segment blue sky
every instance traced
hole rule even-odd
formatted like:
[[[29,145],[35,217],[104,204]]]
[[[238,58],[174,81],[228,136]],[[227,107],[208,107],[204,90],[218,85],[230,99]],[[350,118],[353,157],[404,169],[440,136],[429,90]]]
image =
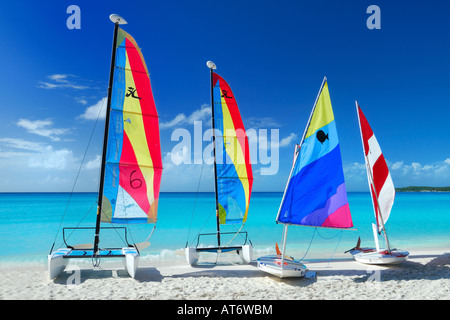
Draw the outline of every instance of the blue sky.
[[[162,191],[196,191],[201,171],[200,191],[213,191],[212,166],[197,164],[173,164],[179,142],[170,138],[176,129],[184,129],[194,134],[194,121],[202,121],[203,132],[210,128],[209,107],[209,71],[204,63],[211,59],[218,67],[217,72],[228,81],[237,99],[246,129],[278,130],[279,157],[273,157],[271,164],[278,168],[276,174],[262,175],[268,164],[262,164],[258,154],[254,158],[254,191],[283,191],[291,167],[294,143],[300,141],[323,77],[327,76],[339,137],[347,186],[350,191],[368,191],[364,162],[354,101],[358,100],[382,148],[396,186],[421,185],[450,186],[450,137],[448,133],[450,114],[448,75],[450,71],[449,18],[450,3],[443,1],[368,1],[360,0],[338,1],[167,1],[20,1],[0,3],[2,18],[0,31],[4,44],[0,54],[3,68],[0,79],[2,120],[0,131],[0,192],[71,191],[84,155],[86,156],[74,191],[97,191],[98,167],[104,121],[95,122],[92,118],[106,97],[113,26],[108,17],[112,12],[122,15],[129,23],[122,28],[133,36],[141,48],[148,66],[161,125],[161,142],[165,169],[162,178]],[[377,4],[381,10],[381,29],[369,30],[366,25],[368,5]],[[74,4],[81,9],[81,29],[68,29],[66,23],[68,18],[67,7]],[[87,144],[93,131],[92,141],[85,155]],[[188,156],[193,159],[194,145]],[[202,150],[209,143],[203,141]]]

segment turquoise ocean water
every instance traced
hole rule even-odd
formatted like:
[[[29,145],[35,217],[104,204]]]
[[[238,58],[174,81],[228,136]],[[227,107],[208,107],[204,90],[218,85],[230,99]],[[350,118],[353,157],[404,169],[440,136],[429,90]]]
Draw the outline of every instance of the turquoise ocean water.
[[[65,245],[62,241],[62,227],[91,227],[95,225],[96,205],[96,194],[90,193],[0,193],[0,263],[46,263],[47,255],[55,241],[55,249]],[[216,229],[215,222],[215,198],[213,193],[162,193],[159,202],[158,222],[150,241],[153,245],[142,251],[142,259],[164,261],[184,261],[182,250],[188,241],[189,245],[195,244],[198,233],[214,233]],[[450,193],[397,193],[391,216],[387,224],[388,235],[392,246],[408,250],[433,248],[450,249]],[[361,237],[363,246],[373,246],[373,238],[371,224],[374,220],[372,205],[369,193],[349,193],[348,197],[355,230],[346,231],[294,226],[289,227],[287,253],[298,258],[305,256],[305,260],[320,258],[343,257],[343,252],[356,244],[357,238]],[[254,248],[255,258],[275,252],[275,241],[280,244],[283,226],[275,224],[275,218],[283,193],[256,193],[252,194],[250,208],[247,222],[242,230],[247,231]],[[127,230],[128,239],[131,243],[144,241],[150,235],[153,225],[128,225]],[[121,245],[122,230],[109,229],[102,231],[101,246]],[[68,244],[93,243],[93,229],[80,229],[69,236]],[[202,237],[204,245],[215,245],[216,237]],[[221,231],[228,232],[236,231],[240,226],[224,226]],[[236,243],[244,240],[239,236],[232,241]],[[230,238],[224,237],[222,244],[227,243]]]

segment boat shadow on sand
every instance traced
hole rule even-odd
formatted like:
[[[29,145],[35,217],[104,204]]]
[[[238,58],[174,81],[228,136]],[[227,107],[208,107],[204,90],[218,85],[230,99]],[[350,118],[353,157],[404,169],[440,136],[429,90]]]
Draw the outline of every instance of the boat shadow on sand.
[[[235,278],[269,278],[274,281],[297,287],[307,287],[317,282],[319,277],[348,277],[357,283],[372,281],[377,271],[379,271],[379,281],[390,281],[431,280],[450,279],[450,252],[439,255],[411,255],[409,260],[397,265],[386,266],[364,265],[352,260],[344,259],[335,259],[329,262],[323,260],[321,265],[312,262],[307,264],[310,271],[316,272],[316,276],[312,278],[279,278],[266,273],[259,270],[253,261],[249,264],[250,268],[238,268],[234,269],[232,264],[203,263],[191,268],[192,271],[163,275],[157,267],[143,266],[138,269],[134,281],[143,282],[161,282],[164,278],[212,277]],[[92,269],[69,268],[52,281],[56,284],[67,285],[76,281],[80,284],[92,279],[114,278],[119,279],[131,279],[125,270],[117,268],[107,270],[98,268]],[[357,264],[353,267],[349,265],[339,268],[338,261],[347,264]],[[432,259],[425,264],[414,261],[418,259]]]
[[[441,255],[411,255],[409,260],[397,265],[385,266],[386,267],[371,266],[367,266],[366,273],[365,275],[354,279],[355,282],[363,282],[373,280],[375,272],[379,270],[379,280],[383,282],[390,281],[396,281],[400,280],[402,281],[433,280],[450,279],[450,253],[445,253]],[[425,264],[414,261],[415,259],[434,258]]]
[[[174,278],[193,277],[222,277],[249,278],[253,278],[262,277],[266,275],[256,268],[257,263],[252,261],[248,264],[245,269],[239,268],[244,264],[222,263],[218,263],[206,262],[199,264],[195,266],[191,266],[192,271],[178,274],[170,275]],[[251,266],[255,267],[255,268],[250,267],[248,268],[247,266]],[[236,269],[232,268],[236,266]]]
[[[143,267],[139,268],[134,279],[130,278],[129,274],[123,269],[117,268],[107,270],[98,268],[91,269],[87,269],[69,268],[61,273],[58,277],[53,280],[53,283],[62,285],[73,284],[81,284],[89,280],[102,279],[109,279],[113,278],[118,279],[129,279],[134,281],[143,282],[161,282],[164,277],[161,274],[157,268],[153,267]]]
[[[280,279],[274,276],[271,276],[274,280],[295,286],[300,286],[304,287],[314,283],[322,277],[343,277],[352,279],[355,283],[361,283],[369,281],[395,281],[400,280],[404,281],[417,280],[431,280],[450,279],[450,253],[446,253],[439,255],[411,255],[409,260],[397,265],[384,266],[370,265],[365,265],[349,259],[334,259],[330,261],[320,260],[312,262],[305,262],[309,270],[316,272],[316,277],[311,279],[303,278],[288,278]],[[424,264],[416,261],[419,259],[432,259]]]
[[[222,263],[217,264],[213,263],[204,263],[191,267],[196,270],[191,272],[180,274],[170,276],[174,278],[193,277],[212,277],[235,278],[243,278],[250,279],[248,278],[261,279],[268,278],[274,281],[297,287],[305,287],[317,282],[317,277],[311,278],[302,277],[288,278],[281,278],[262,271],[257,266],[257,261],[252,261],[248,264],[249,268],[242,269],[238,266],[234,270],[232,264]],[[230,266],[230,268],[222,268],[225,266]]]

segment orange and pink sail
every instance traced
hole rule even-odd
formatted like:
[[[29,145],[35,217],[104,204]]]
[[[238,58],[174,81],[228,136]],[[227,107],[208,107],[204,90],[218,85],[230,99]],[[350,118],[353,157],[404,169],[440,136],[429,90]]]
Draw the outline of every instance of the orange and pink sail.
[[[102,207],[102,221],[116,223],[156,223],[162,168],[158,116],[152,92],[148,69],[142,54],[135,40],[127,33],[119,28],[117,35],[115,60],[106,155]]]

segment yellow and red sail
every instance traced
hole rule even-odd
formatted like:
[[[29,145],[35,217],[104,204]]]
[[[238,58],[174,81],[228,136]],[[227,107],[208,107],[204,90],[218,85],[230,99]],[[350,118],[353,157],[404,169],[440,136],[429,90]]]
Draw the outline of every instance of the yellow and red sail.
[[[157,211],[162,169],[158,116],[152,92],[148,70],[142,54],[135,40],[127,33],[119,28],[117,38],[114,74],[112,91],[107,150],[105,161],[105,170],[102,209],[102,221],[116,223],[155,223],[157,218]]]
[[[247,135],[243,123],[236,101],[230,87],[222,77],[213,72],[213,84],[214,120],[216,143],[217,197],[218,195],[219,219],[220,224],[227,224],[242,223],[246,222],[250,201],[253,179],[250,157],[250,153]]]

